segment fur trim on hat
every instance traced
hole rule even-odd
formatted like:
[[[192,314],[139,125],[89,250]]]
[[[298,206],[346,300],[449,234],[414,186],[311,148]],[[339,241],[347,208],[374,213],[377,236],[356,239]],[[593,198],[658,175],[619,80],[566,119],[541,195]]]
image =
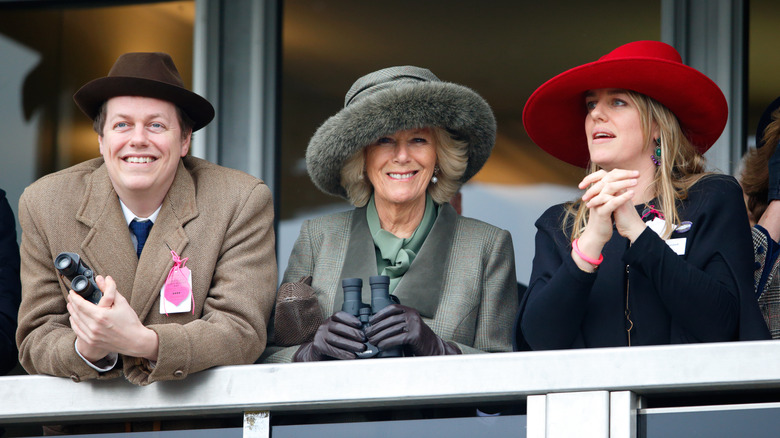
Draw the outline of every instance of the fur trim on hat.
[[[444,82],[417,82],[404,84],[377,92],[349,105],[323,123],[318,129],[310,141],[306,154],[307,169],[312,180],[319,189],[326,193],[346,198],[347,194],[340,181],[340,172],[345,162],[357,152],[381,138],[399,131],[438,126],[446,129],[468,144],[468,165],[460,181],[465,183],[480,170],[489,156],[495,143],[496,125],[493,113],[486,101],[471,89],[457,84]]]

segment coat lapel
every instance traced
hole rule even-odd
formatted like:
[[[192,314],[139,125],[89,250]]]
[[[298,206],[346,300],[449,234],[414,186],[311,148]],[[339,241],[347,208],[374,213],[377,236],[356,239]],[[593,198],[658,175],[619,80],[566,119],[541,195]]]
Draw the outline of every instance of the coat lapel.
[[[450,204],[443,204],[440,209],[434,225],[413,262],[396,287],[393,294],[400,299],[401,304],[414,308],[423,316],[427,318],[433,318],[440,302],[444,278],[445,270],[448,263],[452,245],[454,225],[457,218],[457,214]]]
[[[340,311],[343,303],[343,294],[340,280],[347,278],[362,278],[363,284],[362,300],[365,304],[370,304],[370,292],[369,277],[377,274],[376,254],[373,240],[367,223],[365,207],[353,209],[349,239],[345,260],[337,287],[337,292],[334,298],[333,312]]]
[[[128,229],[120,206],[118,197],[110,181],[106,167],[102,165],[93,172],[87,185],[76,219],[80,222],[91,228],[81,245],[81,250],[86,262],[93,270],[97,274],[106,276],[110,275],[117,283],[119,291],[126,297],[131,293],[137,265],[137,260]]]
[[[155,302],[173,264],[171,249],[181,256],[189,241],[187,234],[184,229],[184,225],[198,215],[194,183],[191,176],[181,160],[178,166],[176,175],[171,187],[163,201],[161,210],[147,240],[141,258],[137,260],[138,264],[130,302],[131,307],[136,311],[140,319],[144,320],[150,311],[157,311],[151,308]]]

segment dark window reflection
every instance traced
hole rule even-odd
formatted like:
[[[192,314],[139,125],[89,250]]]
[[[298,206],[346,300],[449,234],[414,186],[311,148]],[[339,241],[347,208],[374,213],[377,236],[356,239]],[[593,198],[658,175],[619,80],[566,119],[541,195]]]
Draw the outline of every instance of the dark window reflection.
[[[693,437],[724,438],[746,437],[755,438],[774,438],[780,435],[780,406],[775,404],[771,407],[764,407],[708,411],[704,412],[651,413],[638,416],[639,438],[689,438]]]
[[[438,437],[457,438],[522,437],[526,437],[526,416],[514,415],[510,416],[484,417],[441,419],[345,423],[310,425],[276,426],[272,427],[272,437],[277,438],[301,438],[305,437],[328,438],[358,437],[365,438],[388,438],[393,437],[408,438],[417,437],[434,438]]]

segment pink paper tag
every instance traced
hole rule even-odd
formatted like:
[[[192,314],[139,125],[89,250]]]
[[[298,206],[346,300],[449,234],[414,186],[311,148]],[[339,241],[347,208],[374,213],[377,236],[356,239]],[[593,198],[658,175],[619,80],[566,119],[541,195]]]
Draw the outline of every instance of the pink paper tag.
[[[175,251],[171,250],[172,257],[174,262],[165,282],[163,296],[164,300],[169,302],[177,306],[187,299],[191,299],[192,293],[189,281],[190,271],[185,265],[188,258],[181,259]],[[165,313],[167,314],[167,309]]]
[[[166,282],[164,294],[165,299],[177,306],[186,299],[188,299],[191,293],[188,280],[189,273],[189,269],[185,267],[178,268],[175,264]]]

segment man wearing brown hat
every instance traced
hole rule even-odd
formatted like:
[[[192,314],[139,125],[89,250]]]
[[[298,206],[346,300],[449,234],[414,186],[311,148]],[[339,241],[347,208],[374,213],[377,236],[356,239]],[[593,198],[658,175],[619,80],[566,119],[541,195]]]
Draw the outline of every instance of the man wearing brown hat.
[[[212,121],[215,111],[208,101],[183,87],[182,80],[171,58],[165,53],[128,53],[120,56],[106,77],[89,82],[73,96],[80,109],[94,120],[101,157],[44,177],[26,189],[19,202],[19,217],[23,232],[21,249],[23,294],[17,334],[21,363],[28,372],[70,377],[75,381],[123,376],[133,384],[145,385],[155,381],[183,379],[190,373],[220,365],[254,363],[266,345],[266,330],[276,286],[272,199],[268,188],[259,179],[187,155],[192,133]],[[103,293],[96,305],[74,292],[67,275],[59,275],[52,261],[62,252],[76,253],[97,275],[96,284]]]

